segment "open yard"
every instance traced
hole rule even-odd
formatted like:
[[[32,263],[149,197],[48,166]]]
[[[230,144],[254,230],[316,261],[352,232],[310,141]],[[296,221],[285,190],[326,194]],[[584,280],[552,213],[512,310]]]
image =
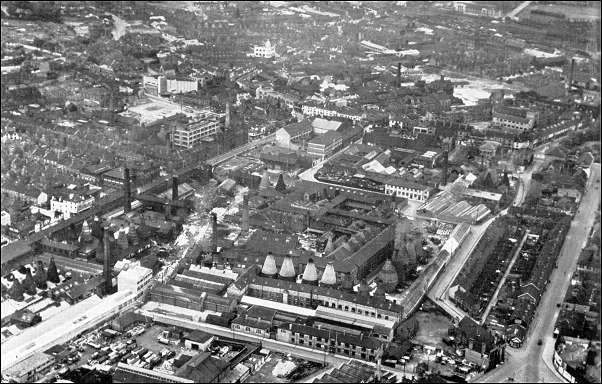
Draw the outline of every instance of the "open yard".
[[[448,336],[448,328],[452,326],[451,320],[445,315],[435,312],[428,312],[418,311],[413,315],[416,319],[419,325],[418,331],[415,337],[411,341],[414,343],[428,345],[445,349],[449,349],[449,347],[443,343],[442,338]]]

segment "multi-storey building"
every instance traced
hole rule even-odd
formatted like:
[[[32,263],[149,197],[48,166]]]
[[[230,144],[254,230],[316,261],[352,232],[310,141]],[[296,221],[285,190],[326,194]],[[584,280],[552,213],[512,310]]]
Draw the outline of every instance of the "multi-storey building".
[[[502,106],[495,106],[492,112],[492,121],[494,126],[498,126],[505,130],[520,131],[527,131],[533,129],[536,119],[536,114],[535,112],[524,109]]]
[[[253,47],[253,56],[255,57],[266,58],[272,58],[276,56],[275,47],[271,45],[270,41],[268,39],[264,45],[260,45],[256,46]]]
[[[174,125],[172,132],[172,141],[175,146],[188,148],[192,148],[203,140],[216,135],[219,131],[223,124],[220,119],[220,115],[213,113],[208,110],[191,117],[179,116]]]
[[[95,201],[93,194],[88,190],[86,190],[73,186],[73,188],[66,187],[65,189],[53,190],[50,200],[50,210],[54,212],[61,212],[65,218],[67,218],[91,208]]]
[[[309,156],[319,161],[321,161],[329,157],[337,150],[341,147],[342,143],[342,135],[335,131],[329,131],[309,141],[307,145],[307,152]]]
[[[302,113],[307,116],[335,117],[344,118],[349,119],[353,121],[360,121],[366,116],[362,114],[349,108],[344,109],[335,107],[323,106],[312,104],[306,104],[302,106]]]
[[[360,335],[353,335],[326,329],[320,329],[301,324],[285,324],[279,327],[276,336],[277,340],[305,347],[321,349],[329,352],[369,361],[374,361],[376,356],[377,352],[383,343],[379,340],[373,337]]]

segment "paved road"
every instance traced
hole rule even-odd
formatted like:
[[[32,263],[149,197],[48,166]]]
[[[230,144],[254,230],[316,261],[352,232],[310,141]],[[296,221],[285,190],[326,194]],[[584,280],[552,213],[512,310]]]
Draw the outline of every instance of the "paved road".
[[[516,16],[528,6],[533,2],[531,1],[524,1],[514,9],[507,14],[506,17],[508,17],[512,19],[518,19]]]
[[[528,229],[523,236],[511,260],[506,269],[506,270],[495,291],[479,322],[481,326],[484,324],[491,309],[496,304],[498,295],[501,289],[504,284],[507,277],[512,269],[513,266],[520,253],[529,233]]]
[[[480,224],[471,226],[471,231],[462,244],[451,257],[447,264],[446,269],[429,291],[427,296],[438,304],[451,316],[459,320],[467,314],[456,306],[449,298],[448,291],[460,271],[480,239],[497,216],[495,216]]]
[[[562,301],[569,286],[572,273],[575,269],[580,251],[585,245],[594,221],[594,212],[597,208],[600,201],[600,183],[595,181],[600,179],[600,164],[596,163],[592,165],[592,173],[587,184],[587,190],[581,201],[579,209],[572,222],[558,259],[558,268],[553,271],[550,281],[539,305],[533,322],[530,327],[527,339],[520,349],[507,349],[507,360],[505,364],[477,380],[479,382],[503,382],[509,377],[513,377],[515,382],[533,383],[538,382],[564,382],[552,366],[552,357],[554,348],[553,329],[560,310],[556,304]],[[543,340],[543,346],[536,345],[539,339]]]

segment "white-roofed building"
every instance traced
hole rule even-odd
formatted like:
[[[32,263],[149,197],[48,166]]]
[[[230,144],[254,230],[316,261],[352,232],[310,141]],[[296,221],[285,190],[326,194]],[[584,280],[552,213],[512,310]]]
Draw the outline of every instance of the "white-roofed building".
[[[312,123],[313,132],[316,134],[321,134],[325,133],[329,131],[336,131],[342,124],[342,122],[320,118],[315,118]]]
[[[148,268],[137,265],[132,266],[124,266],[124,267],[117,277],[118,289],[120,291],[130,291],[135,293],[136,297],[140,296],[148,286],[152,278],[152,271]]]
[[[102,299],[95,295],[81,301],[50,318],[34,326],[27,328],[23,332],[8,339],[2,344],[1,353],[1,368],[3,372],[18,362],[38,351],[44,350],[54,345],[64,343],[86,330],[97,325],[112,316],[124,310],[134,302],[135,297],[131,291],[116,293]]]

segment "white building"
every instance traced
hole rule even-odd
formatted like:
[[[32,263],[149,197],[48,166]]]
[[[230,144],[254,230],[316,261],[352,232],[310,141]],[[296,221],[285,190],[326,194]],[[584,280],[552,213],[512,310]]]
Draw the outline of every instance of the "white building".
[[[172,141],[174,145],[187,148],[192,148],[203,140],[216,135],[223,124],[221,121],[221,115],[211,112],[207,110],[193,117],[186,118],[180,117],[177,122],[173,131]]]
[[[276,56],[275,47],[271,45],[270,40],[266,41],[265,45],[254,46],[253,49],[253,56],[255,57],[266,58],[272,58]]]
[[[139,265],[130,266],[124,267],[117,277],[118,291],[129,291],[135,294],[136,298],[142,295],[152,280],[153,275],[151,269],[143,267]]]
[[[342,124],[341,122],[332,120],[328,120],[320,118],[315,118],[312,123],[313,130],[315,134],[321,134],[325,133],[329,131],[336,131]]]
[[[323,107],[307,104],[302,106],[302,113],[307,116],[335,117],[346,118],[355,121],[360,121],[364,116],[356,114],[351,111],[348,113],[333,108]]]
[[[292,149],[298,149],[298,144],[302,144],[302,140],[309,138],[312,132],[312,128],[311,124],[307,121],[301,121],[301,122],[290,124],[276,131],[276,144],[281,147]]]
[[[196,79],[185,80],[177,79],[168,79],[164,76],[142,76],[142,85],[146,92],[156,96],[161,95],[185,93],[194,92],[198,90],[199,81]]]
[[[307,147],[307,152],[309,156],[317,160],[321,161],[329,157],[337,151],[342,145],[342,135],[335,131],[329,131],[315,138],[308,142]]]
[[[518,131],[524,131],[531,130],[534,126],[537,116],[536,112],[510,107],[498,106],[494,108],[492,115],[492,124],[505,130]]]
[[[409,182],[397,177],[389,177],[385,183],[385,194],[390,195],[394,194],[398,197],[403,197],[409,200],[424,202],[428,200],[430,192],[429,187]]]
[[[11,224],[11,217],[9,213],[5,211],[2,211],[1,214],[1,226],[10,226]]]
[[[92,195],[85,193],[80,193],[74,189],[68,190],[58,196],[53,195],[50,199],[50,210],[53,212],[61,212],[65,219],[84,211],[92,207],[95,200]]]

